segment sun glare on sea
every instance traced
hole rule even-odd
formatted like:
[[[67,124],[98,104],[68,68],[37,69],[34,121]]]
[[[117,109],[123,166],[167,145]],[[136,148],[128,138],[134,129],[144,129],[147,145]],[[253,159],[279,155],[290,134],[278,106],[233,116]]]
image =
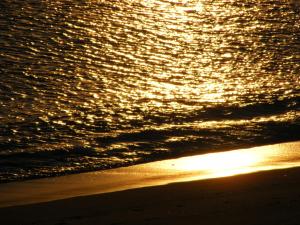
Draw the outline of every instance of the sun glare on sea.
[[[204,7],[202,2],[201,1],[189,0],[185,0],[177,1],[179,0],[165,1],[158,1],[148,0],[144,0],[140,3],[145,6],[153,8],[154,7],[163,10],[167,12],[181,13],[188,12],[194,12],[194,13],[203,11]]]
[[[203,11],[204,7],[203,8],[203,3],[199,1],[189,1],[185,0],[187,1],[180,1],[172,2],[175,7],[176,11],[182,13],[199,13]]]

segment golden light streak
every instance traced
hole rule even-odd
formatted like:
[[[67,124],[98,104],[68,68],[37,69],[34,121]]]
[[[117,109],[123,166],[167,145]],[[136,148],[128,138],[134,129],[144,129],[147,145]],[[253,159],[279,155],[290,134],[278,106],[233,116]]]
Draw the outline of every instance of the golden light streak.
[[[186,157],[178,159],[163,161],[155,163],[156,166],[160,168],[160,170],[168,171],[171,173],[184,174],[187,180],[192,180],[212,178],[231,176],[241,174],[259,171],[286,168],[292,167],[299,164],[299,152],[298,154],[299,143],[297,143],[270,145],[270,146],[257,147],[248,149],[243,149],[217,153],[212,153],[196,156]]]

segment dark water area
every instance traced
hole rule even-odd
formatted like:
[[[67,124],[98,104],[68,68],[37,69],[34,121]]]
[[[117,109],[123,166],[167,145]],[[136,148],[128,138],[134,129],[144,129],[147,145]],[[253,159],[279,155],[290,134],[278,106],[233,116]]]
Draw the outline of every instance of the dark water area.
[[[237,0],[233,1],[217,0],[187,1],[163,0],[120,0],[116,1],[92,0],[22,0],[0,0],[0,182],[4,182],[119,167],[150,161],[181,156],[296,140],[300,140],[300,5],[295,1],[263,0]]]

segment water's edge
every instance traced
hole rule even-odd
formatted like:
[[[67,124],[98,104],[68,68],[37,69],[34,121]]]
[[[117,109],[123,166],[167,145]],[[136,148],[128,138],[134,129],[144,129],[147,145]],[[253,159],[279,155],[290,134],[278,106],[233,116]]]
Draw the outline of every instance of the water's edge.
[[[188,157],[184,157],[172,160],[166,160],[123,168],[113,169],[104,171],[84,173],[52,178],[46,178],[28,181],[18,182],[14,182],[6,184],[0,184],[0,207],[30,204],[74,197],[119,191],[129,189],[160,185],[164,185],[169,183],[208,179],[256,172],[260,171],[273,170],[296,167],[300,166],[300,141],[292,142],[237,150],[217,153],[213,153]]]

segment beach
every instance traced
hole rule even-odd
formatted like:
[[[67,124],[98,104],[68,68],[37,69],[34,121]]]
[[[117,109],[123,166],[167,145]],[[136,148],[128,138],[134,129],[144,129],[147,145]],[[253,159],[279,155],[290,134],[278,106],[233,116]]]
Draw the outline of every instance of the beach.
[[[217,176],[212,174],[210,178],[200,177],[196,178],[187,173],[185,177],[182,175],[172,176],[169,170],[168,175],[164,174],[161,166],[160,179],[146,174],[141,168],[146,167],[148,172],[159,165],[167,165],[171,162],[179,168],[181,162],[195,160],[193,157],[181,158],[172,161],[168,160],[150,164],[140,165],[140,172],[134,167],[136,173],[130,172],[130,167],[124,169],[128,175],[124,182],[115,175],[114,179],[119,179],[118,188],[111,186],[105,190],[104,185],[110,186],[103,180],[103,175],[97,175],[97,186],[95,181],[91,182],[90,186],[94,185],[94,189],[90,187],[81,180],[82,185],[72,188],[72,182],[74,178],[66,176],[64,184],[59,178],[54,182],[54,178],[43,182],[48,184],[39,189],[50,189],[54,192],[38,192],[38,185],[42,181],[30,181],[26,189],[25,182],[10,185],[12,198],[15,186],[19,189],[20,196],[23,190],[29,197],[35,198],[35,204],[29,204],[30,200],[11,203],[9,208],[3,201],[5,193],[4,188],[6,184],[1,184],[2,201],[0,211],[1,224],[12,225],[80,225],[155,224],[246,224],[253,225],[272,224],[297,225],[300,217],[300,173],[299,162],[295,160],[292,164],[288,164],[286,156],[298,152],[299,142],[292,142],[237,151],[227,152],[228,155],[244,154],[250,151],[255,152],[262,152],[268,149],[273,149],[274,154],[264,161],[265,167],[261,167],[262,161],[245,166],[241,164],[239,168],[251,167],[252,171],[237,169],[238,167],[228,168],[227,174]],[[277,157],[280,149],[289,149],[283,156]],[[91,177],[88,173],[84,175],[87,183]],[[93,194],[97,188],[101,189],[101,181],[103,191],[99,190],[99,194]],[[58,186],[68,185],[67,189],[62,189]],[[208,155],[216,161],[216,156]],[[60,192],[66,197],[60,196],[56,192]],[[229,171],[237,171],[230,175]],[[45,197],[37,198],[40,194]],[[120,175],[124,176],[121,169]],[[48,195],[54,195],[52,199]]]
[[[234,224],[262,225],[263,224],[294,225],[298,224],[300,215],[300,168],[279,170],[201,181],[188,182],[130,190],[99,195],[80,197],[46,203],[0,209],[1,224],[10,225],[67,225],[128,224]]]
[[[300,211],[300,49],[299,0],[245,0],[155,0],[120,0],[116,1],[94,0],[75,1],[65,0],[23,0],[0,0],[0,101],[0,225],[166,225],[170,224],[239,225],[299,225]]]

